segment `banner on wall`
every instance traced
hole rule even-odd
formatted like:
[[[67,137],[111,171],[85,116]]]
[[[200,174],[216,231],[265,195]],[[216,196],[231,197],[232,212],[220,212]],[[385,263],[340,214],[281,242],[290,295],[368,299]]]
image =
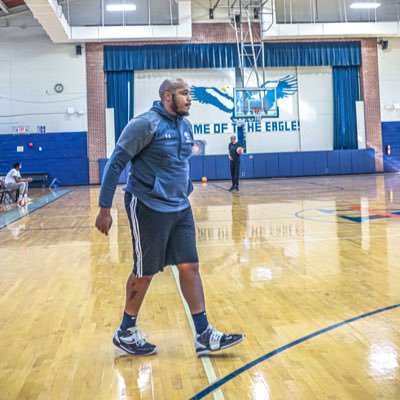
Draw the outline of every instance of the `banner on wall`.
[[[151,108],[152,101],[157,98],[159,86],[166,76],[178,76],[186,80],[190,86],[192,97],[192,105],[189,118],[193,126],[196,135],[213,135],[234,133],[236,129],[234,122],[234,103],[235,73],[234,69],[203,70],[155,71],[136,71],[135,76],[135,116]],[[273,81],[276,85],[276,94],[269,92],[264,100],[267,109],[277,108],[277,116],[270,117],[260,123],[253,121],[248,121],[248,132],[285,132],[298,131],[299,127],[296,68],[275,68],[268,71],[268,79],[258,85],[255,76],[250,77],[247,81],[246,87],[265,87]]]

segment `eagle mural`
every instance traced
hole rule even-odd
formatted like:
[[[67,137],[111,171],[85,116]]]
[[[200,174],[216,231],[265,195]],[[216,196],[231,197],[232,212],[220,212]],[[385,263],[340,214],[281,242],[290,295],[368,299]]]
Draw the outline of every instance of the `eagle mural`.
[[[192,100],[197,101],[202,104],[209,104],[231,115],[232,120],[234,116],[234,98],[224,91],[215,87],[195,86],[191,86],[191,92]],[[288,75],[279,80],[275,90],[266,92],[264,100],[265,108],[267,110],[271,109],[274,104],[279,100],[293,95],[298,91],[297,78],[293,76]],[[269,83],[278,81],[265,81],[260,87],[263,88]]]

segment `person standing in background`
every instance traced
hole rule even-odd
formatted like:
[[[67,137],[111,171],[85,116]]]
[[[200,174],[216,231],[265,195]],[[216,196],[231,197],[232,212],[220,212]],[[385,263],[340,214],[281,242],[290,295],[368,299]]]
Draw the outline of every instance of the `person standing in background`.
[[[233,191],[234,190],[239,191],[239,186],[240,164],[240,157],[243,152],[243,148],[241,146],[236,140],[236,136],[232,135],[230,138],[230,142],[228,148],[228,155],[230,162],[230,171],[231,175],[232,185],[229,191]]]

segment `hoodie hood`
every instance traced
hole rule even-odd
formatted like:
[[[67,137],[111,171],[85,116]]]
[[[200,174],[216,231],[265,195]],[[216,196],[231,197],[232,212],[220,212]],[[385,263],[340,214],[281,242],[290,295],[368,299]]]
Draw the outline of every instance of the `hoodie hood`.
[[[150,111],[154,111],[158,113],[168,120],[175,121],[181,119],[181,117],[172,115],[166,111],[161,102],[162,101],[154,101]]]

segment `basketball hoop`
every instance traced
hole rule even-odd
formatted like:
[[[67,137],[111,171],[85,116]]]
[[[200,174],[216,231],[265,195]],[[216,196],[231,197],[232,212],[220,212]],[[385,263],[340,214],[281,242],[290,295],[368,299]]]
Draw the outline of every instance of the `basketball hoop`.
[[[262,117],[262,114],[263,108],[255,108],[253,109],[254,115],[254,117],[257,122],[261,121]]]

